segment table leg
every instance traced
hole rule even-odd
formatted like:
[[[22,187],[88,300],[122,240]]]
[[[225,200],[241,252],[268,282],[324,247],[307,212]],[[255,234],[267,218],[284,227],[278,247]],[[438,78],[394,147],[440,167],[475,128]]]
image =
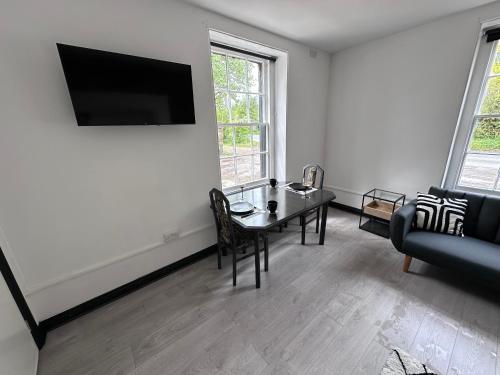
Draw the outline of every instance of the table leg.
[[[259,237],[259,233],[255,231],[254,236],[254,240],[255,270],[255,276],[256,288],[260,288],[260,258]]]
[[[324,245],[325,236],[326,226],[327,217],[328,209],[328,203],[326,203],[322,205],[321,220],[321,225],[320,234],[319,245]]]
[[[267,272],[268,270],[268,263],[269,251],[268,236],[266,231],[264,234],[263,240],[264,238],[264,271]]]

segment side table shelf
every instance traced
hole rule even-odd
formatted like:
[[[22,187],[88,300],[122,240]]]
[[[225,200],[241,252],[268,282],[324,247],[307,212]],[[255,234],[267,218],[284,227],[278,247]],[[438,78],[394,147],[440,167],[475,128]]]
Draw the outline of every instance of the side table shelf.
[[[376,187],[363,195],[359,224],[359,228],[380,236],[387,238],[390,238],[390,222],[392,214],[405,203],[406,195],[377,188]],[[369,219],[363,223],[362,223],[363,218]]]

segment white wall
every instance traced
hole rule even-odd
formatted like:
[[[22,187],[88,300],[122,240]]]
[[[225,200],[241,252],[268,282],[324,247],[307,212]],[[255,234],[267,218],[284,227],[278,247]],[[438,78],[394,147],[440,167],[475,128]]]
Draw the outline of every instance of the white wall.
[[[479,33],[481,19],[488,19],[500,16],[500,3],[496,3],[444,18],[437,21],[339,52],[333,55],[331,65],[329,112],[326,142],[326,184],[337,188],[338,202],[357,207],[361,204],[360,194],[376,187],[402,192],[414,197],[418,191],[426,191],[430,185],[439,185],[442,179]]]
[[[0,224],[24,279],[21,286],[36,317],[42,320],[213,244],[215,235],[208,206],[208,192],[211,187],[220,185],[219,178],[207,27],[211,27],[279,48],[289,52],[287,134],[287,177],[298,176],[303,163],[323,161],[323,135],[325,130],[329,67],[329,55],[320,51],[315,59],[310,57],[308,48],[274,35],[174,1],[158,0],[14,1],[3,1],[0,16],[0,177]],[[56,49],[55,42],[64,43],[179,62],[192,65],[197,125],[192,126],[132,127],[77,127]],[[180,230],[182,239],[161,246],[163,232]]]
[[[35,375],[36,373],[38,358],[38,350],[33,339],[13,298],[1,273],[0,274],[0,375]]]

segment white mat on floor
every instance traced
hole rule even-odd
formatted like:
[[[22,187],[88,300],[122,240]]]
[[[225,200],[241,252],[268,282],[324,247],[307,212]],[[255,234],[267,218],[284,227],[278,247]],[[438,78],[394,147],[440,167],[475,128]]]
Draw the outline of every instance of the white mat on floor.
[[[433,375],[439,375],[439,374],[420,362],[409,354],[399,348],[393,348],[393,349],[386,362],[381,372],[381,375],[426,375],[424,374]]]

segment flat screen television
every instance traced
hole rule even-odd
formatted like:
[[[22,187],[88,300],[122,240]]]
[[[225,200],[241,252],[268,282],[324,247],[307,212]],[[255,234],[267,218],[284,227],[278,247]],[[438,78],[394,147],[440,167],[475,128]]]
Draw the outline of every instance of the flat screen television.
[[[78,126],[121,125],[150,125],[195,124],[195,119],[191,67],[188,65],[97,50],[61,44],[57,44],[58,50],[76,118]]]

